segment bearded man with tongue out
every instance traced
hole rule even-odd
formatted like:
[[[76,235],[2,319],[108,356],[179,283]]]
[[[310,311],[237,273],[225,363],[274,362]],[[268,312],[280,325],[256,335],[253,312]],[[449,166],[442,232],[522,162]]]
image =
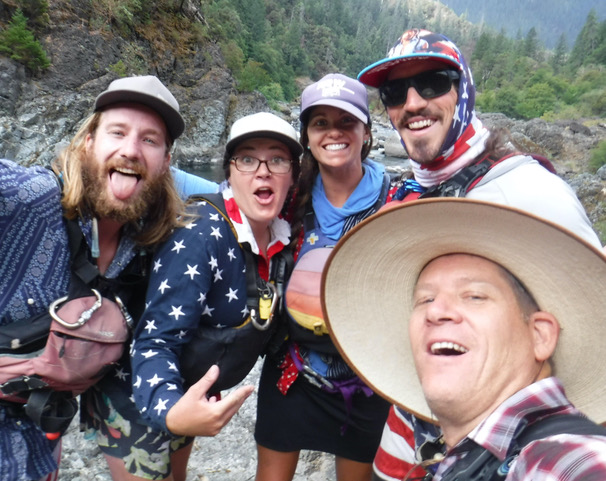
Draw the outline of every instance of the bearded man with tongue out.
[[[53,166],[54,171],[40,166],[24,167],[8,160],[0,160],[0,251],[2,278],[0,290],[0,324],[8,324],[47,312],[50,303],[67,294],[70,280],[70,254],[65,219],[75,219],[89,248],[90,260],[98,269],[100,276],[112,282],[124,271],[135,272],[143,281],[137,284],[125,306],[136,322],[143,310],[144,294],[150,269],[151,251],[181,223],[177,220],[184,211],[182,198],[194,193],[217,191],[216,185],[170,167],[170,148],[185,129],[178,102],[167,88],[154,75],[118,79],[96,98],[93,115],[87,119]],[[168,466],[168,459],[190,451],[185,437],[176,439],[152,432],[142,423],[130,398],[132,393],[128,349],[123,358],[100,382],[81,397],[82,423],[92,435],[97,430],[97,438],[115,479],[160,479],[168,477],[162,468]],[[52,480],[57,478],[61,441],[57,434],[47,435],[17,406],[0,403],[0,480]],[[213,404],[213,409],[225,424],[246,397],[247,391],[243,390]],[[147,454],[129,464],[145,474],[147,478],[137,478],[125,471],[132,448],[123,439],[137,439],[137,452]]]
[[[401,178],[390,193],[391,202],[386,203],[385,209],[419,198],[453,196],[482,200],[512,206],[559,224],[598,247],[601,243],[574,191],[559,177],[547,159],[542,159],[548,170],[531,155],[519,153],[503,134],[486,128],[475,112],[475,87],[472,73],[458,46],[445,36],[422,29],[411,29],[401,35],[385,57],[362,70],[358,76],[361,83],[376,88],[393,126],[397,131],[410,160],[413,178]],[[414,464],[414,445],[420,446],[434,429],[398,408],[392,407],[374,465],[375,476],[384,480],[402,479]],[[482,170],[483,174],[475,178],[473,170]],[[421,470],[415,474],[422,477],[425,473]]]

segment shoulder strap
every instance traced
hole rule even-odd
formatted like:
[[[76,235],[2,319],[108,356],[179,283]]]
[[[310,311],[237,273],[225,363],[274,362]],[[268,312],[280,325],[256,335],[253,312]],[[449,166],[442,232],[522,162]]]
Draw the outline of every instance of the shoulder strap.
[[[519,152],[514,152],[498,159],[487,155],[482,158],[478,161],[462,169],[451,178],[421,194],[419,198],[440,197],[464,197],[488,172],[492,168],[505,160],[518,155],[527,155],[532,157],[540,163],[545,168],[552,173],[556,173],[554,166],[547,158],[538,154],[526,154]]]
[[[82,232],[77,220],[73,219],[71,220],[64,217],[68,237],[70,252],[70,260],[72,273],[76,275],[81,281],[88,285],[96,278],[101,275],[96,265],[91,262],[88,257],[88,248]]]
[[[418,198],[443,197],[464,197],[474,182],[479,181],[493,166],[505,159],[493,159],[488,156],[484,156],[481,160],[462,169],[455,175],[440,184],[429,189]]]
[[[272,287],[261,278],[258,273],[258,261],[255,255],[251,252],[250,247],[246,244],[239,244],[244,254],[246,269],[247,301],[247,306],[250,312],[254,322],[258,322],[254,318],[260,311],[261,299],[272,301],[274,297]],[[275,282],[276,294],[281,299],[287,277],[292,269],[293,261],[292,254],[283,251],[272,258],[272,271],[269,278]],[[208,194],[196,194],[189,197],[189,200],[196,201],[206,201],[220,213],[228,223],[235,237],[236,232],[232,222],[227,213],[224,200],[222,194],[218,193],[210,193]],[[259,328],[264,327],[261,323]]]
[[[510,447],[507,459],[499,466],[490,481],[501,481],[506,477],[513,462],[525,446],[534,441],[556,435],[561,434],[593,435],[606,436],[606,427],[601,426],[582,415],[578,414],[559,414],[549,416],[529,425],[522,430]]]
[[[501,462],[489,451],[478,445],[473,448],[463,460],[453,466],[453,469],[444,474],[443,481],[503,481],[507,476],[513,462],[525,446],[534,441],[558,434],[573,434],[606,436],[606,428],[597,424],[581,415],[575,414],[558,414],[546,417],[523,428],[513,441],[505,461]]]

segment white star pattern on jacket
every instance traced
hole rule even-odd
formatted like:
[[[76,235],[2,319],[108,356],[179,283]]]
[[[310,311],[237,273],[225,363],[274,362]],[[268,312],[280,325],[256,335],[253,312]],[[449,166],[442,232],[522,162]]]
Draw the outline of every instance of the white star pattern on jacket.
[[[249,315],[246,299],[245,259],[241,248],[229,224],[212,205],[202,200],[194,206],[197,218],[185,228],[176,229],[169,239],[156,251],[146,301],[148,306],[137,326],[132,354],[133,390],[137,405],[144,418],[156,429],[166,430],[165,419],[166,414],[183,393],[183,384],[179,369],[179,358],[184,347],[190,340],[197,327],[203,325],[216,328],[235,327],[243,323]],[[278,251],[288,242],[290,228],[284,220],[277,220],[272,225],[272,245],[279,246]],[[247,222],[231,218],[241,242],[249,243],[253,252],[259,252]],[[230,191],[224,194],[227,203],[231,197]]]

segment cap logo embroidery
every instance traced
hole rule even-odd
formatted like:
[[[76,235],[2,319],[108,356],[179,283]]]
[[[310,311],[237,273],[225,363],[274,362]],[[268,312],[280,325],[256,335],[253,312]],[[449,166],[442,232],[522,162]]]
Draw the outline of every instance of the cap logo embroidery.
[[[352,90],[345,87],[345,81],[338,79],[328,79],[324,81],[318,83],[318,90],[322,90],[322,97],[341,97],[341,91],[343,90],[353,95],[356,93]]]

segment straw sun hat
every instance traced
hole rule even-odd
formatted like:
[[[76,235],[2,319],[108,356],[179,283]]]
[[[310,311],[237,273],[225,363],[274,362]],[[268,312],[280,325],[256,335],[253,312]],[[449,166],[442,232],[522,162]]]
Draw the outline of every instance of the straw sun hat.
[[[505,267],[525,285],[542,310],[552,313],[559,321],[562,329],[553,360],[556,375],[562,381],[568,397],[575,406],[596,422],[606,421],[606,363],[602,357],[600,345],[606,341],[606,258],[600,251],[575,235],[547,221],[513,208],[467,199],[438,198],[407,203],[382,211],[356,226],[338,243],[325,266],[322,282],[322,300],[325,319],[337,348],[360,377],[375,391],[392,402],[426,420],[432,420],[417,376],[409,343],[408,326],[413,288],[420,272],[427,263],[438,256],[453,253],[467,253],[481,256]]]

